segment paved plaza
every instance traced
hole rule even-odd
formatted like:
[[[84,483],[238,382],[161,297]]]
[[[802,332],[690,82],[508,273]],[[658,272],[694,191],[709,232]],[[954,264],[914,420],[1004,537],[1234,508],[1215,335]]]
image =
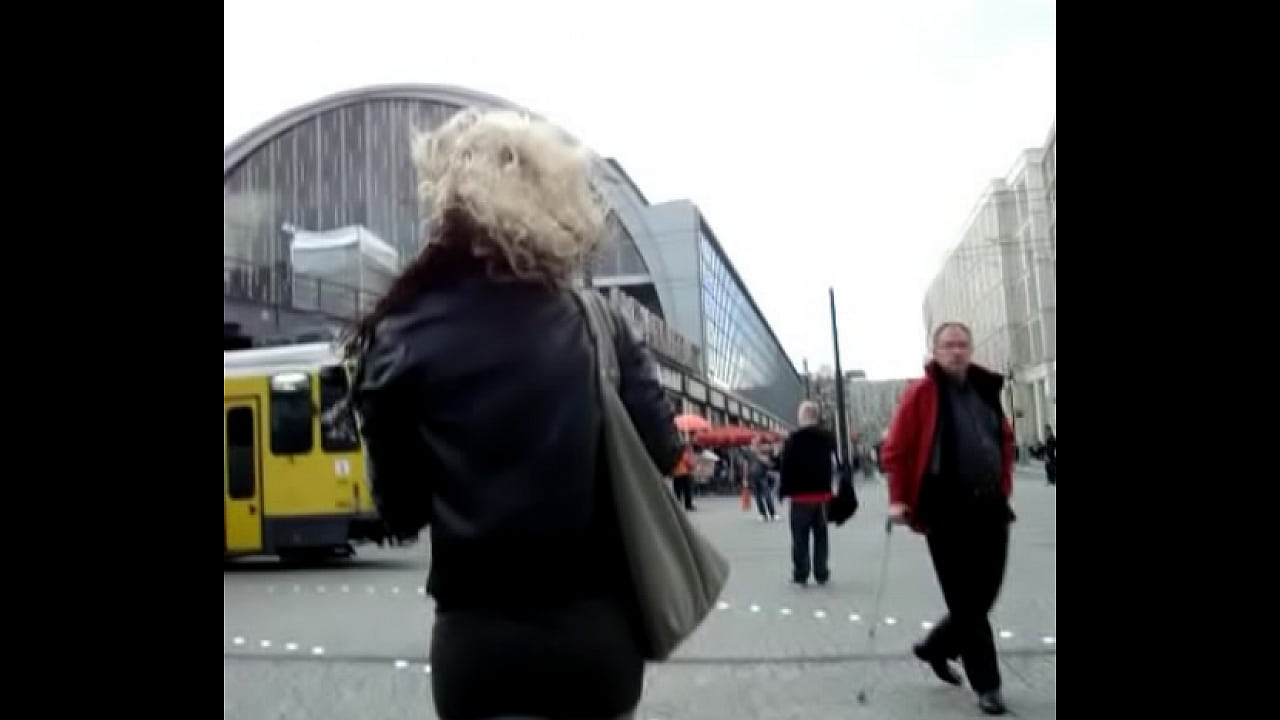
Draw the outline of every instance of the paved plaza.
[[[898,529],[889,537],[891,558],[882,613],[876,619],[873,606],[886,539],[883,522],[886,500],[883,482],[860,485],[863,506],[851,524],[832,530],[832,582],[827,586],[800,588],[789,583],[789,544],[786,522],[763,524],[753,511],[743,512],[735,498],[700,498],[694,520],[732,561],[732,576],[718,608],[670,662],[650,667],[639,720],[765,720],[849,718],[947,719],[978,716],[971,692],[943,686],[909,655],[909,647],[942,612],[943,606],[922,538]],[[285,568],[270,560],[228,564],[224,573],[224,717],[230,720],[329,720],[434,718],[426,659],[432,606],[422,589],[428,566],[426,546],[403,549],[364,549],[353,562],[317,568]],[[1040,472],[1019,472],[1014,498],[1017,514],[1004,593],[993,613],[1008,703],[1021,718],[1056,718],[1056,488],[1047,487]],[[872,688],[866,706],[854,701],[859,689]],[[868,639],[868,628],[878,622],[875,648]]]

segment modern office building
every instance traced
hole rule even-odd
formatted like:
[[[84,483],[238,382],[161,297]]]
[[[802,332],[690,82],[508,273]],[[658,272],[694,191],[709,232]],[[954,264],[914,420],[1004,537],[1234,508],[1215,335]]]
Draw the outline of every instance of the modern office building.
[[[1049,193],[1044,172],[1044,149],[1024,152],[1009,175],[1015,210],[1014,231],[1020,262],[1010,268],[1015,272],[1010,321],[1014,322],[1015,354],[1013,360],[1015,401],[1026,419],[1027,443],[1043,439],[1043,425],[1056,425],[1056,255],[1050,243]]]
[[[846,391],[849,425],[862,442],[873,443],[880,439],[886,434],[893,416],[910,381],[906,379],[872,380],[862,378],[849,378]]]
[[[224,345],[263,344],[324,338],[352,318],[336,309],[359,311],[375,299],[377,288],[334,281],[335,276],[380,279],[366,268],[393,256],[402,261],[418,253],[425,239],[424,214],[419,205],[408,145],[414,131],[436,127],[462,107],[521,109],[502,98],[453,87],[397,84],[339,93],[284,113],[246,134],[224,149]],[[716,422],[737,422],[781,429],[791,427],[802,392],[800,377],[696,206],[685,200],[653,206],[615,160],[599,158],[595,168],[599,187],[611,206],[609,241],[592,263],[589,281],[607,292],[659,358],[659,377],[682,411],[697,412]],[[357,238],[343,247],[342,265],[323,278],[301,276],[294,264],[298,238]]]
[[[860,443],[875,443],[885,434],[909,381],[909,379],[869,380],[863,371],[853,370],[844,372],[844,392],[847,423],[852,439]],[[810,377],[810,398],[818,402],[823,424],[834,431],[836,427],[837,403],[836,381],[834,371],[830,366],[823,366]]]
[[[1012,341],[1009,317],[1009,299],[1013,289],[1006,279],[1014,274],[1006,271],[1017,258],[1012,233],[1014,219],[1013,206],[1008,188],[1003,180],[995,180],[988,186],[966,221],[959,243],[950,251],[938,273],[928,287],[923,308],[926,340],[931,346],[933,330],[944,321],[964,321],[973,331],[974,361],[1002,373],[1012,365]]]
[[[1049,238],[1050,252],[1056,261],[1056,121],[1051,128],[1046,144],[1043,159],[1043,176],[1046,189],[1049,219]]]
[[[926,293],[923,311],[927,336],[943,321],[965,321],[973,331],[975,361],[1011,377],[1005,401],[1014,418],[1019,443],[1026,445],[1042,439],[1044,424],[1056,425],[1056,130],[1046,149],[1024,150],[1006,178],[991,181],[965,224],[959,243],[952,249]]]

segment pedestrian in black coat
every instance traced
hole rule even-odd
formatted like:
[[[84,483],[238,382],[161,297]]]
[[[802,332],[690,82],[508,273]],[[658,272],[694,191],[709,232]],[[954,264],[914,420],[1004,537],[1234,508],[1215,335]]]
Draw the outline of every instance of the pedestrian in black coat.
[[[1048,484],[1052,485],[1056,485],[1056,437],[1051,426],[1046,425],[1045,430],[1046,438],[1044,442],[1044,455],[1046,475]]]
[[[410,536],[425,526],[430,531],[431,567],[426,589],[436,602],[430,653],[434,704],[441,720],[479,720],[498,717],[595,718],[629,717],[640,699],[644,662],[634,595],[617,528],[601,452],[602,417],[595,392],[593,347],[584,318],[572,295],[571,282],[604,233],[604,213],[590,187],[587,154],[566,135],[546,123],[510,113],[465,112],[416,143],[414,159],[432,218],[430,239],[364,321],[350,347],[358,366],[354,391],[377,509],[395,536]],[[620,396],[660,472],[672,471],[680,448],[672,413],[646,350],[619,315]]]

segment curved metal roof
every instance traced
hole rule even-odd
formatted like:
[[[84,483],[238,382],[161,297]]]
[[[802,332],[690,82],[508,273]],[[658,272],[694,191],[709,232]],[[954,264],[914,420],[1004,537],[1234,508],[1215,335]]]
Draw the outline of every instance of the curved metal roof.
[[[295,126],[328,111],[358,102],[374,100],[420,100],[461,107],[474,106],[517,110],[535,115],[537,114],[499,97],[455,86],[423,84],[390,84],[366,87],[336,93],[284,112],[245,134],[224,148],[224,177],[251,155],[259,147]]]
[[[257,150],[273,139],[295,127],[324,113],[342,107],[366,101],[385,100],[411,100],[432,102],[459,107],[479,107],[514,110],[536,117],[540,114],[500,97],[456,86],[428,84],[388,84],[360,88],[339,92],[281,113],[238,138],[224,149],[224,179]],[[638,209],[648,205],[648,201],[615,160],[606,159],[592,153],[603,178],[622,178],[616,183],[628,189],[601,188],[612,198],[615,212],[634,240],[643,261],[652,274],[654,266],[662,267],[662,258],[648,246],[650,233]]]

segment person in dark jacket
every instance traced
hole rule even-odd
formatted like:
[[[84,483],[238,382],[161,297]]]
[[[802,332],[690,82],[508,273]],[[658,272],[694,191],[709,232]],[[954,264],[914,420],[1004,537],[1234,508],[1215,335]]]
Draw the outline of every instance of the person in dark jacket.
[[[1051,426],[1046,425],[1044,429],[1045,430],[1044,451],[1044,458],[1047,481],[1049,485],[1056,485],[1056,436]]]
[[[807,584],[810,572],[819,584],[826,584],[830,579],[828,524],[826,506],[833,496],[833,482],[836,470],[836,442],[833,434],[819,425],[820,410],[816,402],[806,401],[799,406],[798,419],[800,427],[787,438],[782,451],[779,496],[790,499],[790,527],[792,535],[793,582],[802,586]],[[812,557],[809,549],[812,537]]]
[[[748,482],[755,499],[757,509],[761,517],[762,521],[769,522],[778,520],[773,495],[773,490],[769,478],[771,461],[767,449],[758,437],[753,440],[746,454]]]
[[[914,649],[916,656],[929,665],[940,679],[955,686],[963,682],[949,662],[960,657],[982,712],[996,716],[1008,712],[1000,692],[1001,680],[989,614],[1002,585],[1008,551],[1014,438],[999,400],[1003,377],[971,362],[972,336],[968,326],[953,322],[941,324],[933,334],[934,360],[926,367],[926,376],[908,387],[894,416],[884,448],[884,461],[889,473],[890,519],[924,532],[948,613]]]
[[[408,536],[428,526],[432,561],[426,586],[436,605],[430,648],[433,700],[441,720],[479,720],[514,715],[553,718],[629,718],[640,699],[644,663],[634,595],[616,524],[601,451],[602,417],[594,387],[594,352],[584,317],[569,286],[604,233],[604,212],[589,184],[589,157],[567,134],[544,122],[510,112],[464,111],[414,143],[414,161],[431,219],[429,240],[361,324],[348,347],[357,367],[353,397],[362,425],[372,489],[379,513],[395,536]],[[618,315],[621,398],[659,471],[671,472],[680,449],[674,418],[647,351]]]
[[[766,446],[766,453],[769,460],[769,488],[771,493],[777,494],[780,481],[781,461],[781,443],[773,443]],[[777,519],[775,514],[774,520]]]
[[[674,470],[672,481],[674,494],[688,512],[696,509],[693,502],[694,480],[694,474],[697,462],[696,453],[691,443],[684,443]]]

